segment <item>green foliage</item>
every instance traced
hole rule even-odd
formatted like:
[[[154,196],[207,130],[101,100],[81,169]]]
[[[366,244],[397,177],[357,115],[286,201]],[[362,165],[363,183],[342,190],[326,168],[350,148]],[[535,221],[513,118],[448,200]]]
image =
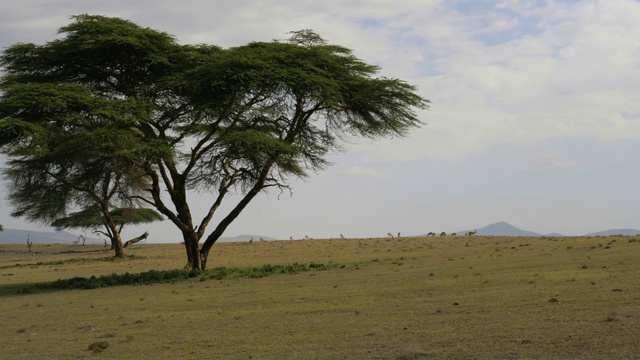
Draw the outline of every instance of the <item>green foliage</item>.
[[[58,230],[68,228],[96,228],[104,225],[104,218],[98,207],[93,206],[78,212],[71,213],[69,216],[57,219],[50,224]],[[163,220],[163,217],[157,212],[151,209],[137,208],[117,208],[110,211],[111,217],[114,222],[120,226],[127,224],[140,224]]]
[[[113,199],[137,200],[153,206],[182,231],[190,265],[199,268],[201,255],[205,260],[209,249],[258,193],[269,188],[288,189],[291,178],[306,177],[329,166],[328,153],[340,150],[344,136],[376,138],[402,136],[422,124],[414,110],[429,108],[429,101],[417,94],[417,89],[403,81],[378,76],[379,68],[355,57],[349,49],[328,43],[312,30],[294,31],[288,41],[256,42],[227,49],[211,45],[180,45],[166,33],[138,26],[127,20],[85,14],[73,17],[72,23],[60,29],[60,38],[43,45],[19,44],[9,47],[0,58],[6,74],[0,81],[0,149],[10,157],[6,174],[11,183],[14,215],[37,221],[51,221],[66,216],[70,204],[78,204],[82,210],[97,204],[107,221]],[[194,223],[186,193],[192,188],[213,193],[215,200],[199,224]],[[199,243],[220,204],[232,192],[240,192],[240,199],[206,239],[197,257]],[[124,208],[132,204],[116,204]]]
[[[306,264],[293,263],[284,265],[271,265],[269,264],[257,267],[239,268],[217,267],[206,271],[192,270],[188,271],[180,270],[168,270],[160,271],[152,270],[136,274],[127,273],[123,274],[115,274],[97,277],[93,276],[88,278],[82,277],[76,277],[68,279],[60,279],[51,283],[41,283],[36,286],[41,289],[91,289],[129,285],[147,285],[151,284],[184,281],[191,279],[197,278],[202,281],[210,279],[221,280],[227,278],[260,278],[277,274],[295,274],[300,272],[326,270],[338,267],[337,265],[327,265],[314,263]]]

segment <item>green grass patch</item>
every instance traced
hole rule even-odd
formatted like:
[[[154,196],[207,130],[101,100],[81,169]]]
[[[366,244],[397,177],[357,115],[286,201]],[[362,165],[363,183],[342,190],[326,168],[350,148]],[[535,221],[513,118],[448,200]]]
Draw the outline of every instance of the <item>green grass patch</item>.
[[[48,290],[55,289],[61,290],[78,289],[93,289],[119,286],[142,285],[176,282],[197,279],[201,281],[212,280],[220,280],[230,278],[259,278],[279,274],[296,274],[301,272],[326,270],[339,267],[334,264],[328,265],[316,263],[304,264],[295,263],[291,264],[272,265],[268,264],[256,267],[217,267],[210,270],[189,270],[152,270],[134,274],[130,273],[85,277],[75,277],[67,279],[60,279],[54,282],[34,284],[35,288]],[[21,294],[33,293],[31,289],[26,286],[17,291]]]

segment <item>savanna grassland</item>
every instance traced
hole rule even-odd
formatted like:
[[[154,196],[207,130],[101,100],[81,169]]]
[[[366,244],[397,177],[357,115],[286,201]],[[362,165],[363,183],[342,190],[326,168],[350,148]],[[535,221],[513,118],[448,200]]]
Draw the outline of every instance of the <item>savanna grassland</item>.
[[[251,272],[217,279],[198,275],[185,280],[147,285],[118,286],[86,290],[46,289],[34,285],[69,278],[180,269],[185,261],[183,244],[133,245],[125,259],[115,260],[102,246],[34,245],[29,253],[26,245],[0,245],[0,359],[466,359],[640,359],[640,237],[614,237],[518,238],[514,237],[338,239],[215,244],[208,266],[235,269],[299,263],[327,265],[300,272],[265,276]]]

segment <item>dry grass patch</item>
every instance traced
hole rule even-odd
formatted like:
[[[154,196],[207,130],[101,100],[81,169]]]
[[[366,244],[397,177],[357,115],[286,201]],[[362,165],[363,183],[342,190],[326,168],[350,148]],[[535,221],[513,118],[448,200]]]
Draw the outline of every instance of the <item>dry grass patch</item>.
[[[85,253],[64,254],[65,246],[31,255],[10,248],[11,254],[0,251],[0,298],[4,312],[0,325],[0,349],[3,358],[90,358],[102,356],[114,359],[181,359],[212,358],[239,359],[465,359],[472,358],[593,359],[634,358],[640,351],[637,335],[640,319],[638,274],[640,270],[640,243],[623,238],[516,238],[480,237],[452,239],[424,238],[285,241],[258,243],[217,243],[210,261],[214,266],[241,267],[312,262],[337,265],[332,270],[254,278],[241,278],[25,294],[10,293],[22,281],[56,281],[61,273],[84,277],[127,272],[181,268],[184,254],[181,245],[143,245],[130,252],[137,257],[117,262],[98,260],[107,255],[88,247]],[[88,258],[96,261],[68,261],[58,265],[45,265],[65,258]],[[106,341],[109,346],[94,354],[89,345]]]

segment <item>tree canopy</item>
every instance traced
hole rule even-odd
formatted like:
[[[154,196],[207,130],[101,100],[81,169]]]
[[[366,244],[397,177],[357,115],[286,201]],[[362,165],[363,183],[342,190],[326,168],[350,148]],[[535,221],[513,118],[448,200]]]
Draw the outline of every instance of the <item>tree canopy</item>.
[[[287,41],[257,42],[225,49],[212,45],[180,45],[168,34],[138,26],[126,20],[92,15],[78,15],[71,24],[61,29],[62,38],[43,45],[17,44],[7,49],[0,60],[6,71],[0,85],[3,96],[0,102],[0,145],[10,159],[10,167],[33,161],[41,164],[36,174],[56,172],[87,174],[92,181],[110,179],[118,172],[127,186],[118,185],[119,196],[130,201],[137,200],[155,208],[181,230],[190,268],[205,268],[209,252],[212,246],[255,196],[269,188],[288,189],[291,178],[308,177],[330,165],[326,155],[340,150],[344,135],[374,138],[406,135],[410,130],[422,125],[414,109],[427,109],[430,102],[417,94],[415,87],[401,80],[376,76],[380,69],[355,57],[349,49],[328,43],[311,30],[294,31]],[[214,194],[208,211],[195,220],[189,205],[190,189]],[[240,199],[227,214],[221,214],[212,232],[206,233],[209,224],[225,199],[232,193],[241,194]],[[78,147],[83,150],[51,169],[46,161],[66,147]],[[43,192],[59,192],[63,198],[69,189],[45,182]],[[17,215],[29,215],[34,210],[37,218],[48,215],[47,209],[17,209]],[[146,186],[135,186],[135,179],[142,179]]]

